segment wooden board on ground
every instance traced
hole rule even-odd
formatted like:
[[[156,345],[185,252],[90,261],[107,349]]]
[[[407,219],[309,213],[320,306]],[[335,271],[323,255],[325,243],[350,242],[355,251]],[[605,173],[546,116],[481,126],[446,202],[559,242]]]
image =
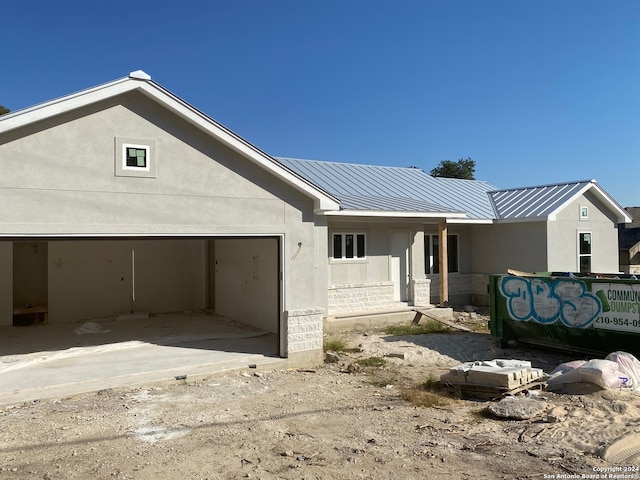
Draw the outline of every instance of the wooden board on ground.
[[[428,313],[428,309],[419,309],[414,309],[417,313],[412,322],[415,326],[418,324],[422,316],[424,316],[430,319],[438,322],[457,330],[468,332],[473,332],[473,330],[463,326],[454,323],[444,319],[439,318],[432,316]]]
[[[465,398],[493,399],[508,396],[515,395],[524,391],[533,390],[542,390],[543,386],[543,382],[534,382],[514,388],[509,389],[490,385],[460,384],[441,382],[444,387],[451,392]]]

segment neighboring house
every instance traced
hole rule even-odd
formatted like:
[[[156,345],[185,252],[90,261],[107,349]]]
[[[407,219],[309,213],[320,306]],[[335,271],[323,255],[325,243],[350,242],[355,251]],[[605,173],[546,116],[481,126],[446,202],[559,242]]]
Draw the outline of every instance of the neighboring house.
[[[631,219],[594,180],[501,191],[486,182],[436,178],[414,168],[382,167],[272,158],[137,71],[122,79],[0,117],[0,326],[13,325],[15,309],[29,304],[47,311],[49,322],[75,321],[138,312],[154,313],[208,309],[276,334],[279,353],[298,365],[321,362],[324,318],[434,303],[487,303],[487,274],[506,272],[508,268],[530,271],[588,271],[613,272],[618,270],[617,224]]]
[[[632,219],[631,223],[619,225],[619,244],[620,270],[625,273],[630,274],[640,274],[640,207],[627,207],[625,209]]]

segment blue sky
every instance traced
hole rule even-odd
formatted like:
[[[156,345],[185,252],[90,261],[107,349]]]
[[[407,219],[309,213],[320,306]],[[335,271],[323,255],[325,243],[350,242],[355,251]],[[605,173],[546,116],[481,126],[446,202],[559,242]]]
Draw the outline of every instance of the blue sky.
[[[640,206],[640,2],[629,0],[610,2],[587,0],[385,0],[258,0],[112,1],[106,2],[31,0],[3,0],[0,4],[1,29],[0,105],[16,110],[125,76],[140,68],[165,87],[271,155],[379,165],[418,166],[428,172],[442,160],[471,157],[477,162],[476,178],[504,188],[595,178],[622,206]]]

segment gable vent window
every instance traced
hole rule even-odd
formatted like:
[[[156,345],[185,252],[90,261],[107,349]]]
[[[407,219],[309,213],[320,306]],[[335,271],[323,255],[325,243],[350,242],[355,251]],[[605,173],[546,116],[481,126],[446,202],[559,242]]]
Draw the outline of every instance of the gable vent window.
[[[339,233],[333,234],[333,259],[363,259],[366,255],[366,235],[363,233]]]
[[[132,177],[156,178],[157,172],[158,156],[156,146],[156,142],[152,140],[115,137],[115,176]]]
[[[127,168],[142,168],[146,169],[148,165],[148,160],[149,152],[147,147],[141,147],[125,146],[125,162]]]

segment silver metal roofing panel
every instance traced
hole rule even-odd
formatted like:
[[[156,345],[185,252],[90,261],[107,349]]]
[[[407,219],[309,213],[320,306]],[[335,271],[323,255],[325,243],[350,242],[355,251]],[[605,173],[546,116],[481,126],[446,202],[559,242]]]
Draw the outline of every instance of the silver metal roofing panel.
[[[388,211],[418,212],[433,213],[452,213],[450,209],[427,203],[423,201],[405,198],[360,196],[336,195],[342,207],[348,210],[365,210]]]
[[[453,179],[432,177],[420,169],[352,164],[285,158],[276,158],[284,165],[341,200],[342,207],[346,209],[404,211],[416,211],[416,206],[420,206],[419,211],[448,212],[456,213],[465,212],[469,219],[490,219],[495,218],[493,206],[488,195],[488,191],[495,191],[497,187],[482,181]]]
[[[591,184],[591,179],[582,181],[570,182],[538,186],[494,191],[488,192],[499,219],[516,219],[545,218],[551,214]]]

